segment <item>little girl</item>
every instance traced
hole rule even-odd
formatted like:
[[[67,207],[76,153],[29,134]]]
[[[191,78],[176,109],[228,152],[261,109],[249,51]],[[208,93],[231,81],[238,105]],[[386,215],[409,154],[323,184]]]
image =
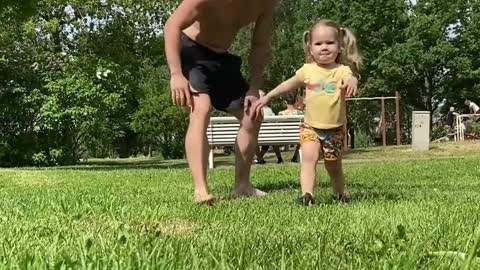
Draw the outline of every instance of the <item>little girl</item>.
[[[301,174],[300,178],[302,193],[300,203],[306,206],[314,204],[314,192],[316,173],[316,165],[322,151],[325,161],[325,166],[332,181],[334,193],[339,201],[348,203],[349,199],[344,190],[345,180],[342,168],[341,153],[344,137],[343,127],[346,123],[346,110],[345,97],[357,95],[357,80],[353,75],[352,70],[357,72],[361,64],[361,60],[356,43],[356,39],[350,30],[339,27],[337,23],[329,20],[321,20],[312,27],[309,31],[304,34],[304,49],[306,57],[306,63],[296,73],[293,77],[282,83],[262,98],[256,102],[256,114],[261,113],[261,108],[265,106],[275,97],[303,86],[306,87],[305,113],[304,122],[301,127],[300,138],[301,149],[303,157],[301,165]]]

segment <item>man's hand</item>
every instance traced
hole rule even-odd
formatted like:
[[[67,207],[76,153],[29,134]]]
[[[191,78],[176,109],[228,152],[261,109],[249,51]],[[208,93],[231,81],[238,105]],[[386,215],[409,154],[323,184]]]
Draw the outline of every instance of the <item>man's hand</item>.
[[[186,78],[182,74],[181,48],[182,48],[181,40],[182,30],[185,29],[191,25],[197,20],[200,13],[207,1],[203,0],[183,0],[180,4],[170,17],[165,23],[163,31],[164,34],[166,58],[171,75],[170,85],[171,89],[172,100],[175,105],[183,107],[190,106],[190,110],[193,104],[189,90],[189,84]]]
[[[175,105],[179,107],[187,107],[185,106],[191,107],[192,103],[191,96],[189,88],[189,83],[187,79],[180,73],[174,73],[172,75],[170,83],[171,89],[172,100]]]
[[[244,101],[244,110],[245,114],[250,116],[252,118],[256,118],[259,116],[255,114],[254,105],[257,100],[258,100],[259,96],[259,91],[256,89],[250,89],[246,94]]]
[[[358,81],[356,77],[351,77],[346,83],[345,87],[346,89],[346,97],[353,97],[357,95],[358,93]]]

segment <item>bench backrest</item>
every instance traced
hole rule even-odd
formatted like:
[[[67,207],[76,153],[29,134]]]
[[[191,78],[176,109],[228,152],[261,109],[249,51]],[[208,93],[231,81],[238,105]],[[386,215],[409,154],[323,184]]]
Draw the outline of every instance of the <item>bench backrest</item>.
[[[269,116],[265,117],[262,123],[258,139],[259,145],[270,145],[295,144],[299,142],[300,125],[303,120],[303,116]],[[234,117],[211,117],[207,132],[207,136],[209,145],[216,146],[221,146],[234,145],[237,136],[239,125],[238,120]]]

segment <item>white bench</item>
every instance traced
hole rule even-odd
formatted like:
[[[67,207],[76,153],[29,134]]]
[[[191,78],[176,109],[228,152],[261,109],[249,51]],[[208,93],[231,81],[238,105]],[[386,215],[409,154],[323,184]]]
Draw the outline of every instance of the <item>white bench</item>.
[[[258,145],[278,145],[299,144],[300,125],[304,116],[266,116],[262,123],[258,138]],[[217,146],[233,146],[235,143],[239,127],[239,121],[234,117],[211,117],[209,125],[207,129],[207,134],[208,142],[211,148],[209,159],[209,168],[214,168],[214,161],[213,148]],[[300,158],[301,160],[301,151],[299,151]]]

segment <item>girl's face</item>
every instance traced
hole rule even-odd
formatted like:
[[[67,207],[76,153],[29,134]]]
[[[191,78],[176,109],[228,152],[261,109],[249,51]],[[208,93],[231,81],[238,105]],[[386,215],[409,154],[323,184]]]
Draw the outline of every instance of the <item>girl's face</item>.
[[[334,64],[340,51],[337,36],[338,34],[335,28],[323,25],[318,25],[320,26],[315,27],[311,33],[310,53],[314,59],[317,64],[325,65],[329,65]]]

